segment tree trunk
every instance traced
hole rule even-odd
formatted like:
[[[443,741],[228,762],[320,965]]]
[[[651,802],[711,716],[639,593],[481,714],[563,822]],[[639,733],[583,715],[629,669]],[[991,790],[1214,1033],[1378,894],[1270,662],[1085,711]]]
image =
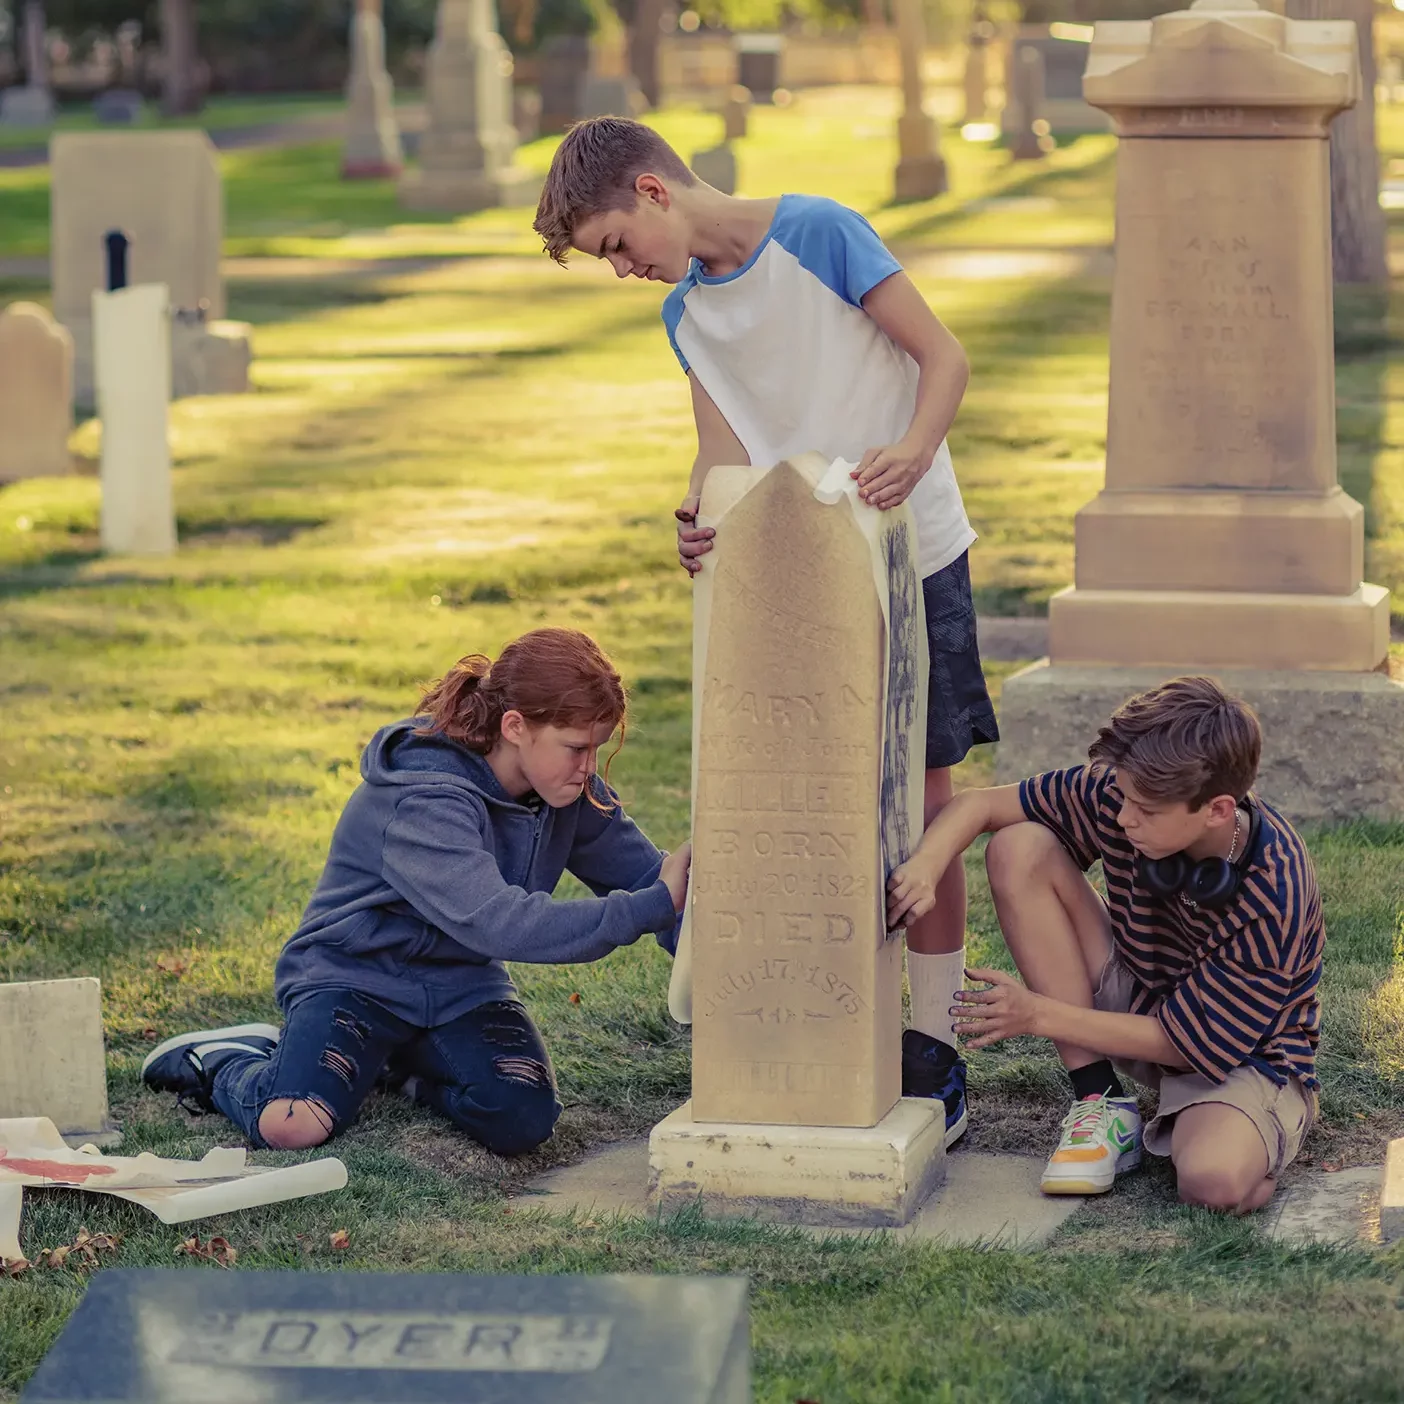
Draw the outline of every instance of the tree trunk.
[[[862,7],[865,25],[870,29],[879,30],[886,28],[887,22],[884,0],[863,0]]]
[[[1385,284],[1388,280],[1385,218],[1379,203],[1380,164],[1376,136],[1374,91],[1376,80],[1373,34],[1374,0],[1287,0],[1286,13],[1293,19],[1354,20],[1359,40],[1363,94],[1355,107],[1338,115],[1332,123],[1330,139],[1333,274],[1337,284]]]
[[[195,0],[160,0],[160,16],[163,60],[163,78],[162,111],[168,116],[185,115],[198,111],[202,103],[197,74],[196,17]]]
[[[659,59],[662,7],[662,0],[636,0],[632,23],[629,27],[628,42],[630,70],[649,106],[655,108],[660,104],[661,86]]]

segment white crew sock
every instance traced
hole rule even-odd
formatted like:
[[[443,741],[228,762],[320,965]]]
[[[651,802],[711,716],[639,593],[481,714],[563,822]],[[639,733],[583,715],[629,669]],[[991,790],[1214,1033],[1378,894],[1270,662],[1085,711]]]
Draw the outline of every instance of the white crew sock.
[[[958,952],[927,954],[907,950],[907,966],[911,1000],[911,1026],[930,1036],[953,1047],[957,1041],[950,1011],[954,1003],[954,992],[963,988],[966,952],[963,946]]]

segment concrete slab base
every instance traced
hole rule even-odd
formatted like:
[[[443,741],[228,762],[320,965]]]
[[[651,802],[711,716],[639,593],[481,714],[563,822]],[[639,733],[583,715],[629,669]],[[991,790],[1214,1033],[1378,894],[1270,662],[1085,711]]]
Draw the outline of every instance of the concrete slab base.
[[[718,1214],[754,1214],[770,1220],[826,1226],[892,1227],[906,1224],[945,1177],[944,1116],[940,1104],[924,1099],[901,1099],[875,1127],[790,1126],[693,1121],[690,1101],[656,1125],[649,1139],[649,1200],[665,1212],[701,1201],[703,1208]]]
[[[1031,1249],[1042,1245],[1084,1203],[1080,1198],[1042,1196],[1037,1185],[1044,1161],[1036,1158],[956,1150],[945,1157],[946,1180],[906,1225],[894,1228],[872,1228],[799,1225],[815,1237],[874,1233],[907,1241],[929,1241],[957,1245]],[[528,1202],[553,1213],[573,1213],[588,1221],[616,1216],[653,1217],[658,1210],[648,1202],[648,1141],[641,1138],[610,1145],[576,1164],[558,1168],[528,1183]]]
[[[1404,816],[1404,687],[1379,672],[1348,673],[1207,668],[1197,670],[1052,664],[1045,658],[1004,680],[994,781],[1001,785],[1049,769],[1084,763],[1099,726],[1124,699],[1185,671],[1206,671],[1255,707],[1264,727],[1264,750],[1256,789],[1295,822],[1342,822],[1361,817],[1391,819]]]
[[[1380,1166],[1370,1166],[1303,1177],[1285,1190],[1263,1211],[1267,1236],[1279,1242],[1354,1245],[1377,1244],[1380,1240]]]
[[[1388,1148],[1382,1179],[1379,1206],[1379,1227],[1382,1240],[1388,1243],[1404,1238],[1404,1137],[1392,1140]]]

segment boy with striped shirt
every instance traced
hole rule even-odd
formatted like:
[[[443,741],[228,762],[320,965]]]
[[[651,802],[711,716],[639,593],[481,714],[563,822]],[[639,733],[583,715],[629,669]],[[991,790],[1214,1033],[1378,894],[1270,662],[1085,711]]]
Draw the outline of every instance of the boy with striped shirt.
[[[1088,752],[1091,765],[1050,772],[1015,785],[964,792],[942,811],[890,884],[889,921],[925,911],[940,875],[980,833],[991,832],[985,858],[998,919],[1024,984],[993,970],[971,969],[970,977],[992,987],[955,995],[962,1031],[975,1049],[1021,1033],[1051,1038],[1069,1074],[1075,1099],[1041,1183],[1045,1193],[1101,1193],[1141,1160],[1142,1120],[1117,1071],[1159,1090],[1159,1110],[1143,1130],[1146,1150],[1173,1158],[1182,1200],[1244,1214],[1265,1204],[1315,1119],[1323,920],[1313,867],[1300,837],[1274,808],[1252,793],[1262,739],[1254,712],[1208,679],[1187,676],[1131,699],[1116,711]],[[1084,875],[1100,858],[1105,879],[1105,900]]]

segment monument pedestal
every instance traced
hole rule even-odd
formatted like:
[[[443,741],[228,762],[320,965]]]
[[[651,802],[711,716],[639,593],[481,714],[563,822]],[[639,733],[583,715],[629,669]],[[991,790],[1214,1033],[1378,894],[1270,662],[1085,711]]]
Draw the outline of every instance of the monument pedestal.
[[[359,0],[351,21],[349,71],[346,87],[347,109],[347,132],[342,161],[342,177],[350,179],[394,177],[403,167],[403,153],[393,107],[393,83],[386,68],[384,26],[378,0]]]
[[[1228,691],[1242,697],[1257,711],[1263,727],[1263,755],[1255,787],[1295,823],[1337,823],[1359,818],[1396,819],[1404,810],[1404,686],[1381,672],[1355,673],[1215,667],[1212,673]],[[995,784],[1008,784],[1044,770],[1084,764],[1098,725],[1125,699],[1160,684],[1184,669],[1075,665],[1042,660],[1009,677],[1003,684],[1000,713],[1001,741],[997,749]]]
[[[824,1226],[895,1227],[907,1224],[946,1177],[944,1107],[934,1100],[903,1098],[873,1127],[851,1127],[695,1122],[689,1101],[654,1127],[649,1140],[649,1195],[652,1206],[669,1212],[699,1201],[710,1214],[755,1216],[768,1220]]]

